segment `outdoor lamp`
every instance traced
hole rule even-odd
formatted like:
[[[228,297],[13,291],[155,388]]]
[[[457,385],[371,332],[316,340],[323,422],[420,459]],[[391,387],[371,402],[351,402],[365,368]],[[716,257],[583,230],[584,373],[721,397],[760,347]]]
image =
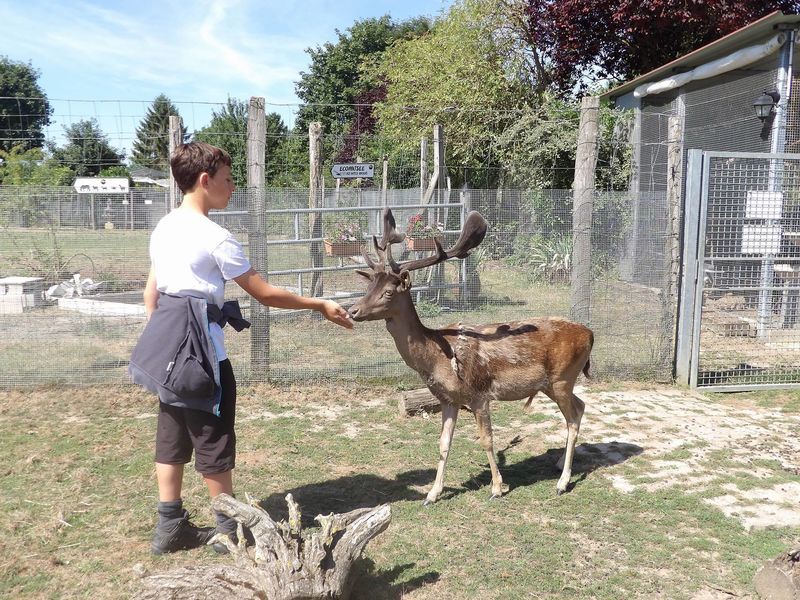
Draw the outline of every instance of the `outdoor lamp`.
[[[777,104],[780,99],[780,93],[774,90],[769,92],[764,89],[764,93],[753,102],[753,106],[757,117],[763,121],[769,117],[775,104]]]

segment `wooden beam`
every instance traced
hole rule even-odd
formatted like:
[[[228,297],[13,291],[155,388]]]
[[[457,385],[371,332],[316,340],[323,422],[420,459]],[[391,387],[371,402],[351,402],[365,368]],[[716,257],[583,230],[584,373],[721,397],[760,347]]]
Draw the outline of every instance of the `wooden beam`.
[[[323,203],[321,146],[322,126],[320,122],[311,122],[309,126],[309,164],[310,168],[309,175],[309,209],[321,208]],[[320,269],[323,265],[323,246],[321,242],[312,242],[310,249],[311,267]],[[322,218],[321,213],[309,213],[310,238],[322,238]],[[323,281],[321,272],[314,272],[312,276],[310,295],[314,297],[323,296]]]
[[[598,151],[598,128],[599,96],[584,96],[581,101],[580,121],[575,166],[573,213],[573,251],[571,303],[571,318],[586,325],[590,323],[591,291],[591,229],[593,198],[595,191],[595,173]]]
[[[260,97],[251,97],[249,103],[247,129],[247,184],[250,215],[248,233],[250,265],[266,279],[268,278],[268,265],[265,204],[265,167],[266,133],[265,99]],[[269,375],[270,363],[269,359],[270,347],[269,308],[251,299],[250,308],[251,371],[259,374],[258,379],[266,379]]]
[[[176,148],[182,143],[182,122],[179,116],[169,115],[169,154],[170,160]],[[169,174],[169,211],[175,209],[178,205],[178,199],[180,196],[180,192],[170,167]]]

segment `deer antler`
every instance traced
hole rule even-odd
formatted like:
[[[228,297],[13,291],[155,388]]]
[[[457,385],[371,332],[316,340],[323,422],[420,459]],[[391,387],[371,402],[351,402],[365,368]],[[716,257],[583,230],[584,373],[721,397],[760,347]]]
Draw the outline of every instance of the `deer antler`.
[[[396,231],[396,223],[393,215],[390,209],[385,208],[383,212],[384,229],[383,233],[382,244],[383,249],[386,250],[390,244],[403,242],[407,234]]]
[[[470,251],[482,242],[487,232],[488,224],[482,215],[476,211],[471,211],[468,215],[461,233],[454,246],[445,252],[438,240],[434,239],[436,247],[436,253],[424,258],[405,262],[398,265],[393,265],[395,272],[416,270],[434,265],[454,257],[463,259],[467,257]]]
[[[385,208],[383,212],[383,219],[384,223],[382,241],[378,243],[377,236],[373,236],[373,243],[376,254],[379,260],[377,264],[372,260],[365,248],[361,251],[368,266],[375,271],[384,271],[386,267],[387,262],[394,271],[398,272],[398,268],[391,253],[390,245],[396,243],[402,242],[405,238],[405,233],[396,231],[396,222],[390,209]]]

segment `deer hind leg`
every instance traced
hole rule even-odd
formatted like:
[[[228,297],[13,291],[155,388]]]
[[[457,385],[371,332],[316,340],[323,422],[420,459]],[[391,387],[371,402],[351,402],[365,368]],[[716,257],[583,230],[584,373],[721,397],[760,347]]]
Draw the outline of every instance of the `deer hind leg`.
[[[444,473],[447,460],[451,445],[456,422],[458,416],[459,406],[447,402],[441,402],[442,410],[442,425],[439,449],[440,452],[435,482],[429,491],[426,498],[422,504],[426,506],[435,502],[443,489]]]
[[[487,403],[483,402],[472,406],[472,408],[478,429],[479,435],[479,442],[486,452],[492,476],[492,486],[490,499],[495,499],[501,497],[503,493],[503,481],[497,465],[493,447],[493,436],[489,408]]]
[[[572,385],[567,386],[554,386],[552,392],[548,394],[558,405],[566,420],[567,430],[567,440],[565,450],[556,466],[563,470],[557,484],[557,494],[560,495],[566,492],[570,479],[575,446],[585,405],[582,400],[572,393]]]

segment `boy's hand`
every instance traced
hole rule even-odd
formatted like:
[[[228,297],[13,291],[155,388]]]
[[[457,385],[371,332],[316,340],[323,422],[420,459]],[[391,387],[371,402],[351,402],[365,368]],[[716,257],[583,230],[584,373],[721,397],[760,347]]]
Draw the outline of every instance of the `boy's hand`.
[[[353,329],[353,323],[347,311],[336,302],[329,300],[325,300],[322,305],[320,311],[325,318],[334,323],[348,329]]]

